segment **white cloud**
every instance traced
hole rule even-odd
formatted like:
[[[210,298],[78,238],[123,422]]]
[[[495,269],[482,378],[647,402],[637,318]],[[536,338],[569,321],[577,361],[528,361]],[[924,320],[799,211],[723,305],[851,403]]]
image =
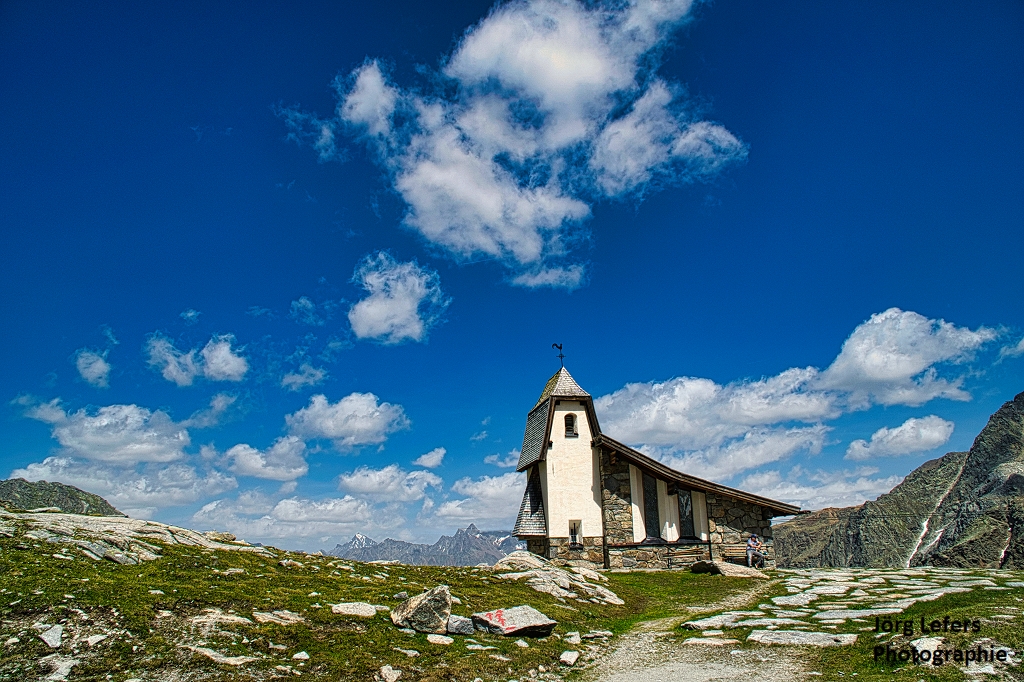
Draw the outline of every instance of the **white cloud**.
[[[594,401],[608,433],[686,471],[714,478],[730,477],[803,451],[813,454],[819,452],[830,429],[825,423],[851,411],[865,409],[873,404],[914,406],[939,397],[962,400],[970,398],[955,367],[971,360],[974,352],[996,337],[992,330],[982,327],[975,331],[893,308],[877,315],[856,327],[829,368],[823,371],[813,367],[788,369],[772,377],[721,384],[704,378],[681,377],[662,382],[633,383]]]
[[[406,472],[395,463],[378,470],[363,466],[348,474],[342,474],[339,478],[339,489],[359,498],[383,502],[408,502],[417,501],[424,498],[428,487],[439,488],[443,482],[441,478],[431,472],[420,470]]]
[[[145,348],[150,366],[160,370],[164,378],[175,383],[179,386],[189,386],[200,375],[215,381],[241,381],[249,368],[247,360],[231,348],[235,340],[233,335],[215,335],[200,351],[193,349],[186,352],[178,350],[170,339],[155,332],[147,341]]]
[[[383,443],[391,433],[409,428],[410,422],[401,406],[388,403],[378,403],[378,397],[371,393],[353,393],[332,404],[323,394],[312,395],[309,405],[285,417],[290,434],[303,438],[322,438],[332,440],[339,449],[349,449],[362,445]]]
[[[475,479],[467,477],[458,480],[452,488],[455,493],[466,496],[464,499],[448,500],[437,506],[432,515],[442,522],[457,524],[471,522],[486,522],[500,524],[510,527],[514,521],[520,505],[526,480],[522,473],[510,472],[499,476],[485,476]]]
[[[233,336],[229,334],[213,337],[201,351],[203,362],[203,373],[209,379],[217,381],[230,381],[237,382],[243,379],[249,368],[247,360],[233,351],[231,347],[235,340]]]
[[[1000,351],[1000,359],[1007,357],[1018,357],[1024,354],[1024,338],[1022,338],[1014,345],[1003,347]]]
[[[893,457],[931,450],[945,444],[953,433],[954,423],[934,415],[921,418],[910,418],[901,425],[891,429],[884,427],[876,431],[870,438],[870,442],[860,439],[850,442],[844,459],[853,460],[862,460],[874,457]]]
[[[186,420],[182,422],[182,426],[197,428],[209,428],[218,425],[222,417],[233,404],[237,401],[237,397],[226,393],[217,393],[211,400],[208,408],[196,411]]]
[[[84,409],[66,414],[57,399],[48,403],[35,406],[26,411],[27,416],[52,425],[52,437],[56,439],[67,454],[92,460],[127,465],[143,462],[170,462],[184,457],[183,449],[190,444],[189,432],[181,424],[177,424],[165,413],[158,410],[154,412],[133,404],[103,406],[91,414]]]
[[[609,197],[643,194],[652,184],[687,183],[709,176],[728,163],[745,158],[745,146],[720,125],[696,119],[683,89],[655,76],[658,51],[686,19],[692,4],[689,0],[598,6],[552,0],[532,0],[501,4],[466,34],[443,66],[437,95],[392,85],[376,61],[367,61],[347,79],[336,79],[338,118],[326,119],[294,109],[280,109],[292,140],[312,146],[323,160],[339,157],[338,136],[343,130],[366,139],[408,207],[405,223],[458,258],[484,256],[499,259],[513,271],[513,284],[578,288],[585,274],[580,263],[564,263],[593,202]]]
[[[417,466],[421,466],[430,469],[440,467],[446,454],[446,449],[443,447],[438,447],[420,456],[411,463]]]
[[[76,367],[80,375],[86,382],[95,387],[104,388],[109,387],[109,374],[112,366],[106,360],[107,352],[100,353],[87,349],[81,349],[76,352]]]
[[[192,520],[197,526],[230,531],[251,541],[284,540],[294,546],[298,540],[308,542],[326,536],[344,537],[359,532],[375,532],[382,529],[392,529],[401,525],[404,519],[391,511],[376,509],[367,502],[349,496],[316,500],[294,497],[276,501],[258,492],[240,494],[237,500],[222,499],[210,502],[192,516]]]
[[[188,386],[192,384],[196,376],[200,374],[200,367],[196,357],[196,350],[191,350],[186,353],[178,350],[168,338],[155,334],[147,340],[146,349],[150,366],[159,369],[164,378],[175,383],[179,386]]]
[[[182,312],[180,316],[184,321],[187,325],[195,324],[200,316],[201,312],[191,308],[189,308]]]
[[[490,464],[503,468],[512,468],[517,466],[520,456],[520,449],[513,449],[503,456],[497,453],[489,455],[484,458],[484,462]]]
[[[324,326],[332,317],[338,306],[338,302],[327,300],[317,304],[307,297],[303,296],[296,300],[291,302],[290,309],[290,317],[301,324],[313,326]]]
[[[484,440],[488,437],[488,433],[485,429],[481,431],[476,433],[471,436],[470,440],[475,442]]]
[[[306,447],[304,442],[295,436],[286,436],[277,439],[270,448],[260,451],[246,444],[235,445],[225,453],[225,458],[231,462],[230,470],[236,474],[280,481],[290,481],[305,475],[309,471],[305,458]]]
[[[160,508],[194,503],[203,498],[233,489],[237,485],[234,478],[216,471],[201,474],[194,467],[183,464],[147,465],[140,471],[103,462],[98,463],[64,456],[46,458],[43,462],[30,464],[23,468],[12,471],[11,476],[33,481],[45,480],[63,482],[100,495],[120,510],[132,516],[150,517]]]
[[[282,377],[281,386],[292,391],[297,391],[303,388],[317,385],[323,382],[327,377],[327,372],[322,368],[318,368],[314,367],[308,363],[303,363],[299,368],[299,372],[289,372]]]
[[[352,306],[347,316],[357,338],[378,340],[386,344],[425,340],[429,329],[439,322],[450,301],[443,293],[437,273],[419,265],[415,261],[400,263],[384,251],[365,257],[356,269],[353,280],[361,285],[369,295]]]
[[[757,473],[746,477],[739,483],[739,487],[755,494],[797,505],[805,509],[817,509],[858,505],[888,492],[903,480],[899,475],[877,478],[871,477],[879,470],[864,467],[853,470],[845,470],[830,472],[818,471],[809,475],[799,467],[793,467],[784,479],[778,471],[772,470]]]
[[[938,397],[968,401],[971,397],[961,387],[962,379],[947,380],[938,376],[934,365],[941,363],[959,364],[972,358],[975,351],[997,336],[994,330],[982,327],[974,331],[942,320],[932,320],[914,312],[893,308],[874,315],[855,329],[832,364],[819,378],[821,388],[840,390],[849,393],[851,404],[867,407],[871,402],[886,405],[898,404],[916,406]]]

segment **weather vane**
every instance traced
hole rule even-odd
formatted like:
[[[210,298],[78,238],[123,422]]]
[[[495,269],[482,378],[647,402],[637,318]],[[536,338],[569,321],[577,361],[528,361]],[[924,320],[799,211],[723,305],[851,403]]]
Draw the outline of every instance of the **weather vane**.
[[[562,368],[564,368],[564,355],[562,352],[563,345],[554,343],[552,345],[552,349],[557,349],[560,351],[557,357],[559,357]]]

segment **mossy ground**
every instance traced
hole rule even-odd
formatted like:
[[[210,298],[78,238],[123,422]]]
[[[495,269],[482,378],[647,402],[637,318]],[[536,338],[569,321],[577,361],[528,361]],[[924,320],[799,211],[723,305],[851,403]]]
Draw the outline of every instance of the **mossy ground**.
[[[385,663],[404,671],[403,679],[430,681],[512,680],[543,669],[565,675],[557,660],[562,651],[573,648],[592,655],[586,644],[571,647],[556,636],[529,640],[529,649],[515,645],[515,639],[477,633],[471,639],[495,649],[468,651],[466,638],[458,637],[452,646],[431,645],[423,634],[402,634],[384,612],[367,619],[332,614],[329,604],[352,601],[395,606],[397,592],[415,593],[445,583],[462,602],[452,608],[459,615],[528,603],[559,622],[556,634],[606,629],[621,634],[638,621],[684,613],[687,606],[711,603],[750,586],[749,581],[681,572],[610,574],[608,586],[625,600],[623,607],[558,600],[518,582],[498,579],[488,569],[368,564],[280,551],[276,559],[235,551],[213,551],[187,546],[164,546],[162,559],[133,566],[92,560],[57,545],[17,537],[0,539],[0,679],[43,679],[53,667],[53,659],[39,660],[54,654],[77,659],[68,680],[158,680],[259,680],[300,674],[308,679],[369,680]],[[191,620],[211,608],[253,620],[253,611],[289,610],[304,617],[306,622],[285,626],[259,623],[200,626]],[[64,644],[56,651],[40,640],[33,624],[64,624]],[[210,648],[226,656],[254,656],[256,660],[238,667],[215,663],[185,645]],[[84,639],[101,633],[110,636],[91,646]],[[304,565],[284,567],[277,563],[287,558]],[[411,658],[395,649],[417,650],[421,655]],[[301,650],[309,654],[308,662],[291,658]]]

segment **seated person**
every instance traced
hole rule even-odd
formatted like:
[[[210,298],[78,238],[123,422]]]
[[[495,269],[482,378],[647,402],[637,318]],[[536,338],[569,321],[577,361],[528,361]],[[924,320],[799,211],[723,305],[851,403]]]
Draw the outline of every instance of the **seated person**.
[[[763,568],[765,564],[765,560],[766,556],[764,552],[764,545],[756,534],[752,534],[748,540],[746,545],[747,565],[750,567]]]

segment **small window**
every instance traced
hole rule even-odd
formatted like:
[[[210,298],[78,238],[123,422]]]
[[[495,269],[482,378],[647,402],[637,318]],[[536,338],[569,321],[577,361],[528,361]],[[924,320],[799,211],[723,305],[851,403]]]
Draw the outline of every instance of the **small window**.
[[[582,548],[582,520],[571,520],[569,523],[569,544],[571,549]]]
[[[565,416],[565,433],[566,437],[574,437],[578,436],[576,420],[576,415],[570,413]]]

